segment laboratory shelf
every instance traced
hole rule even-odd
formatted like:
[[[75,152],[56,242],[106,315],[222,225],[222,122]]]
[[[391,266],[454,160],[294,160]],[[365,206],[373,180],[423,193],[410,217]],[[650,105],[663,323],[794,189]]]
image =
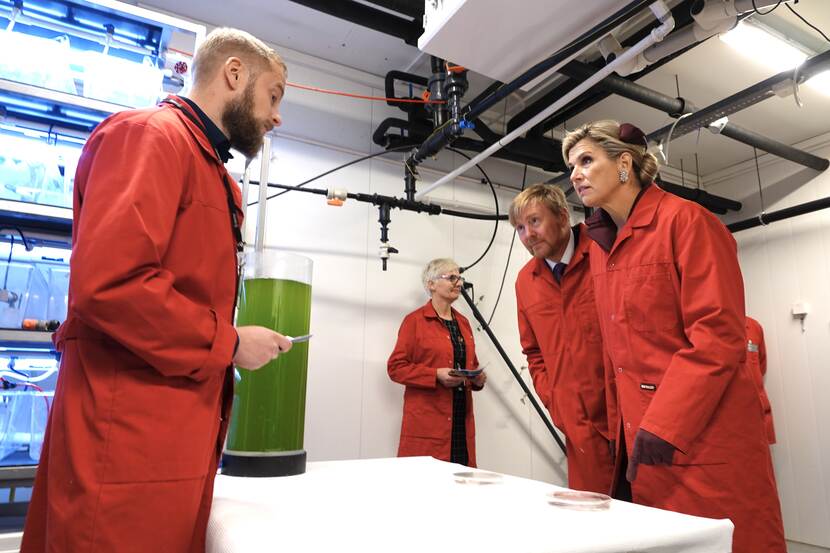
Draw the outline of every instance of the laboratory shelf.
[[[46,345],[52,346],[52,332],[44,331],[36,331],[17,329],[0,329],[0,345],[7,348],[18,347],[30,347]]]
[[[49,103],[71,108],[81,108],[104,115],[113,114],[131,107],[85,97],[23,83],[0,78],[0,91],[45,101]]]

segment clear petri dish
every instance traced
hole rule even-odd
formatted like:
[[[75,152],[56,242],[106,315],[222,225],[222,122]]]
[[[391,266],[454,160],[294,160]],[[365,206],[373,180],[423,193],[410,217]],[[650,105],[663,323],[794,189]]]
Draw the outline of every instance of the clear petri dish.
[[[570,490],[560,490],[547,494],[547,501],[552,505],[573,510],[590,511],[598,511],[610,509],[611,499],[608,495],[593,492]]]
[[[468,471],[464,472],[458,472],[453,474],[455,482],[462,484],[485,485],[501,483],[503,478],[501,474],[484,471]]]

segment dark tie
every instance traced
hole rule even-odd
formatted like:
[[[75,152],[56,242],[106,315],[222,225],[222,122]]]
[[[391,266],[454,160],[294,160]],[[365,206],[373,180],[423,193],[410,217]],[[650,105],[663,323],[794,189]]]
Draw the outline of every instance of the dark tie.
[[[552,269],[553,275],[558,284],[560,283],[563,275],[567,266],[567,263],[558,262]]]

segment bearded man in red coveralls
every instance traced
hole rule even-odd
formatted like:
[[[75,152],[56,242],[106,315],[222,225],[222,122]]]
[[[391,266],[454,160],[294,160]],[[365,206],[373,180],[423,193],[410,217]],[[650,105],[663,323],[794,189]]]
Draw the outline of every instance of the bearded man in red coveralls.
[[[279,106],[285,88],[286,68],[279,56],[262,42],[241,30],[219,29],[207,36],[194,57],[194,86],[188,98],[173,95],[156,107],[118,112],[99,125],[86,143],[76,172],[68,318],[54,337],[63,359],[23,539],[21,552],[203,552],[213,484],[227,426],[233,390],[233,362],[245,367],[259,367],[291,347],[287,339],[272,330],[254,326],[234,328],[233,319],[237,286],[237,252],[241,239],[241,194],[224,167],[231,146],[251,158],[260,150],[264,134],[280,123]]]

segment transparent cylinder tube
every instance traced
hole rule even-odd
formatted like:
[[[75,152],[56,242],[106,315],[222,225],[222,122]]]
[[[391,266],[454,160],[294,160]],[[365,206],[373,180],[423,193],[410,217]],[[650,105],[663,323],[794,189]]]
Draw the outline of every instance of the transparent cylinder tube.
[[[243,367],[237,368],[241,379],[236,383],[233,407],[226,447],[226,454],[247,455],[267,455],[273,453],[299,451],[303,449],[305,406],[309,342],[295,343],[290,351],[282,354],[258,370],[250,371]],[[237,326],[256,325],[267,327],[284,335],[299,336],[309,333],[311,296],[312,260],[301,256],[268,250],[246,254],[237,319]]]

